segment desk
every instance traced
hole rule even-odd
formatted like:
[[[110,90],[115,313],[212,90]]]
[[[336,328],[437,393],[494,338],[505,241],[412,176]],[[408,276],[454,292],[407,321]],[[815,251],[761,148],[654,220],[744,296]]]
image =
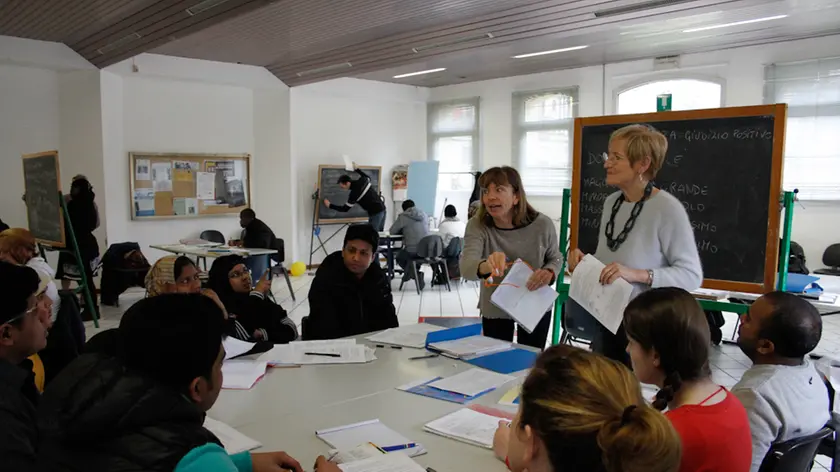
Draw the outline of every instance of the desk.
[[[450,376],[474,367],[463,362],[442,357],[411,361],[407,358],[420,355],[424,351],[406,348],[402,349],[376,348],[377,360],[367,364],[310,366],[290,369],[272,369],[253,389],[246,391],[223,390],[209,415],[234,427],[244,434],[261,442],[265,451],[283,450],[302,462],[307,470],[318,455],[326,454],[330,447],[315,436],[315,430],[378,418],[385,424],[412,440],[423,444],[429,453],[414,459],[422,465],[443,472],[477,471],[502,472],[506,470],[505,464],[495,459],[491,451],[424,432],[422,425],[464,407],[456,404],[399,391],[395,387],[420,379],[437,376]],[[497,405],[498,400],[516,383],[510,383],[471,402],[513,412],[514,409]],[[362,335],[356,338],[358,342],[373,346]],[[514,375],[524,379],[525,371]]]
[[[271,255],[279,253],[274,249],[246,248],[234,248],[223,246],[208,247],[182,244],[164,244],[162,245],[150,245],[151,248],[156,249],[178,255],[190,255],[198,257],[212,258],[221,257],[228,255],[238,255],[243,257],[264,256],[267,258],[267,267],[271,268]],[[222,249],[228,251],[224,253],[212,252],[215,249]],[[271,277],[271,271],[269,271],[269,280]],[[257,278],[263,276],[260,273]],[[291,291],[291,285],[289,282],[289,287]]]
[[[403,236],[399,234],[392,235],[387,232],[379,232],[379,246],[378,250],[385,250],[386,264],[386,273],[390,279],[393,279],[395,275],[395,256],[394,251],[395,247],[394,243],[399,242],[401,243]]]

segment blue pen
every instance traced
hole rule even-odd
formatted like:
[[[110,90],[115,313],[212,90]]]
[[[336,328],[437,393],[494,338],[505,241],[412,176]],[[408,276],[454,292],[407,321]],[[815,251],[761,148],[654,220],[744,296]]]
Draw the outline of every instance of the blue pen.
[[[385,447],[381,447],[381,450],[385,451],[387,453],[398,451],[402,450],[409,449],[416,447],[416,443],[408,443],[408,444],[389,446]]]

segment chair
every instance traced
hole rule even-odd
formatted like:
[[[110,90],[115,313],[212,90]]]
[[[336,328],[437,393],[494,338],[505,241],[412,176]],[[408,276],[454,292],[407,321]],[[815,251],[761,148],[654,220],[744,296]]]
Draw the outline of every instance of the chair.
[[[759,469],[759,472],[807,472],[811,471],[816,454],[821,441],[825,438],[831,435],[833,431],[830,427],[826,426],[816,433],[805,437],[797,438],[781,443],[772,446],[765,457]]]
[[[816,270],[814,274],[827,275],[840,275],[840,243],[836,243],[828,246],[825,250],[822,259],[823,264],[827,267]]]
[[[284,240],[280,238],[276,238],[276,243],[275,248],[278,252],[275,256],[270,259],[278,264],[272,268],[272,273],[279,272],[283,275],[287,283],[293,301],[296,301],[296,299],[290,279],[288,270],[284,267],[283,263],[285,259],[285,245]]]
[[[224,235],[220,231],[214,230],[205,230],[199,235],[200,239],[211,242],[216,243],[225,244],[226,242]],[[206,263],[206,257],[200,256],[196,257],[196,262],[197,266],[200,262],[203,266],[203,270],[206,271],[207,270]]]
[[[817,454],[831,458],[832,462],[830,472],[840,472],[840,442],[837,437],[840,427],[840,415],[832,411],[830,420],[826,426],[832,430],[832,434],[822,439],[817,450]],[[833,400],[834,394],[833,389],[829,389],[831,399]],[[833,406],[831,401],[829,410],[832,410]]]
[[[580,343],[590,345],[600,331],[599,327],[599,323],[592,315],[576,302],[569,297],[561,307],[561,325],[563,332],[560,342],[562,344]]]
[[[447,290],[451,292],[451,287],[445,258],[443,256],[443,243],[442,238],[438,235],[427,235],[418,242],[416,256],[410,261],[413,267],[415,284],[418,295],[421,291],[420,287],[419,274],[423,264],[429,264],[432,268],[435,275],[442,270],[445,276]],[[400,283],[400,290],[402,290],[405,280]]]

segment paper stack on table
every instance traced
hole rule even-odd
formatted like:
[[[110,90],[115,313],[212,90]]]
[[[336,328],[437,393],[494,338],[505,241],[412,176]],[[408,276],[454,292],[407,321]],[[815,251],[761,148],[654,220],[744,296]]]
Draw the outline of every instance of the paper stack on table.
[[[231,336],[224,338],[222,345],[225,349],[225,360],[227,360],[239,356],[248,352],[257,344],[237,339]]]
[[[501,418],[465,408],[428,423],[423,427],[426,431],[469,444],[489,449],[493,448],[493,437],[499,425]]]
[[[424,468],[418,464],[405,454],[391,453],[374,457],[359,461],[339,464],[339,468],[344,472],[427,472]]]
[[[249,389],[253,387],[259,379],[264,376],[268,365],[265,361],[243,360],[231,360],[224,362],[222,366],[223,380],[222,388],[227,389]]]
[[[441,327],[425,323],[419,323],[417,324],[388,329],[382,332],[364,338],[370,342],[399,346],[421,349],[425,347],[426,339],[428,333],[445,329]]]
[[[222,422],[213,419],[207,416],[204,422],[204,428],[208,430],[216,436],[221,442],[224,447],[226,452],[230,455],[255,449],[263,445],[259,442],[246,436],[230,426]]]
[[[349,450],[356,448],[359,444],[372,443],[378,447],[385,449],[390,447],[413,444],[413,446],[400,450],[403,454],[413,457],[424,454],[427,452],[421,444],[413,442],[376,419],[316,431],[316,436],[335,449],[342,450]]]
[[[606,266],[592,255],[586,255],[578,264],[573,272],[569,292],[569,296],[585,309],[605,327],[615,335],[623,319],[624,310],[629,302],[634,287],[622,278],[617,279],[613,283],[606,285],[600,283],[600,274]]]
[[[338,364],[368,363],[376,359],[375,349],[356,343],[356,339],[342,339],[338,340],[310,341],[293,342],[285,345],[276,345],[269,351],[261,355],[258,359],[266,362],[272,366]]]
[[[459,374],[449,377],[441,379],[429,384],[429,386],[440,390],[449,391],[472,397],[493,390],[506,383],[515,379],[513,376],[501,374],[483,369],[473,368]]]
[[[545,286],[533,291],[528,290],[527,281],[534,272],[522,259],[517,259],[505,277],[503,282],[494,292],[490,298],[492,303],[507,313],[522,327],[529,333],[533,331],[544,316],[546,312],[550,310],[559,294],[551,287]]]
[[[428,348],[441,352],[442,354],[457,358],[468,358],[481,356],[497,352],[508,350],[512,348],[511,343],[479,335],[447,341],[430,343]]]

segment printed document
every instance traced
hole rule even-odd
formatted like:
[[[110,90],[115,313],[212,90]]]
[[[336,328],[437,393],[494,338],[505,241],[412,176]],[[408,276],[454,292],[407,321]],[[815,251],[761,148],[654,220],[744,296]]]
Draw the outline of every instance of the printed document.
[[[339,464],[339,468],[344,472],[425,472],[426,470],[414,461],[407,455],[399,453],[391,453],[355,462]]]
[[[495,290],[491,297],[491,302],[511,316],[522,327],[529,333],[533,331],[546,313],[552,306],[558,295],[557,291],[548,285],[533,291],[528,290],[527,281],[534,272],[527,264],[518,258],[504,278],[502,284]]]
[[[222,367],[223,379],[222,389],[250,389],[259,379],[263,377],[266,371],[267,365],[266,361],[240,360],[231,360],[223,363]]]
[[[491,449],[493,445],[493,437],[499,425],[501,418],[465,408],[431,422],[424,426],[425,430],[439,435],[477,446]]]
[[[572,275],[569,296],[585,309],[612,333],[616,333],[623,319],[624,310],[629,302],[633,287],[630,283],[620,278],[608,285],[600,284],[600,275],[605,265],[592,255],[586,255],[577,266]]]
[[[225,360],[227,360],[246,353],[250,351],[254,347],[255,343],[240,340],[228,335],[223,341],[223,346],[225,349]]]
[[[271,365],[309,365],[366,363],[376,359],[375,350],[365,345],[356,345],[354,339],[348,340],[335,340],[294,342],[284,345],[276,345],[269,351],[261,355],[259,359],[267,362]]]
[[[472,397],[496,388],[516,378],[512,376],[501,374],[487,370],[478,368],[473,368],[459,374],[430,383],[429,386],[438,389],[458,393],[467,396]]]
[[[479,335],[453,340],[434,343],[430,343],[429,347],[440,352],[454,357],[461,358],[483,355],[499,352],[511,349],[510,343]]]
[[[366,337],[366,340],[376,343],[386,344],[421,349],[425,347],[426,339],[428,333],[445,329],[441,327],[425,323],[419,323],[417,324],[388,329],[382,332]]]

